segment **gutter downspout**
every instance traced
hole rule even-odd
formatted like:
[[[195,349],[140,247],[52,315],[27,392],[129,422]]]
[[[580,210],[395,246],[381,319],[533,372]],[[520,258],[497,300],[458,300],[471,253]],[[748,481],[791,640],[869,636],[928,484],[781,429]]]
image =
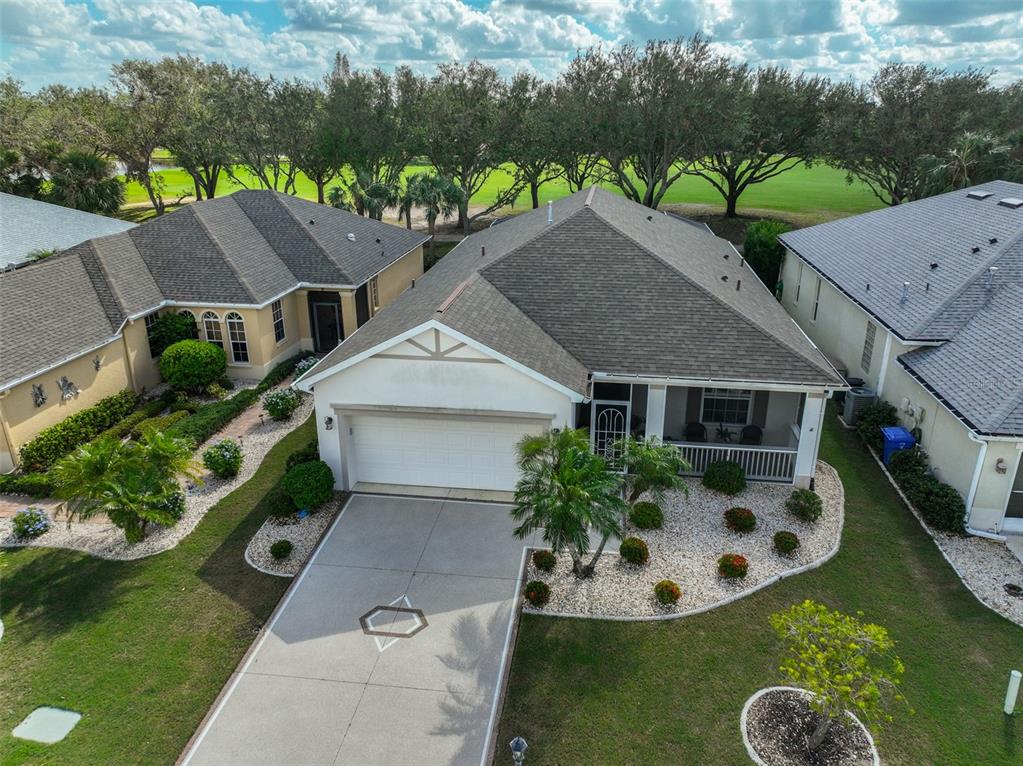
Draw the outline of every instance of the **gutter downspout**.
[[[885,385],[888,366],[891,348],[892,336],[891,332],[886,331],[885,337],[885,341],[879,374],[876,394],[879,400],[882,398]]]
[[[1004,540],[1004,537],[995,533],[975,529],[970,526],[970,520],[982,470],[986,457],[988,442],[978,438],[971,432],[967,432],[968,439],[980,445],[980,448],[975,466],[967,499],[966,508],[965,530],[971,534],[997,540]]]
[[[0,428],[2,428],[3,436],[9,450],[12,466],[11,472],[17,469],[20,462],[20,451],[15,444],[6,418],[4,414],[4,408],[3,401],[10,394],[10,389],[0,392]]]
[[[133,367],[133,361],[128,344],[125,331],[129,325],[133,325],[135,320],[130,320],[121,328],[121,337],[124,354],[126,371],[129,385],[132,391],[138,392],[135,381],[135,377]]]

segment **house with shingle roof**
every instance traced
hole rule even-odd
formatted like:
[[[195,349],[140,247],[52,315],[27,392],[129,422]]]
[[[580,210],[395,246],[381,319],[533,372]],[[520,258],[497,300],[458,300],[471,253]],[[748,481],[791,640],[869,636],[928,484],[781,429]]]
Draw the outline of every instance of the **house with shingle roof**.
[[[1023,532],[1023,184],[997,181],[784,234],[780,238],[788,251],[782,273],[782,303],[817,345],[851,377],[861,378],[870,389],[897,408],[901,422],[916,434],[938,478],[956,488],[966,501],[968,530],[991,536]]]
[[[315,395],[321,457],[333,467],[340,488],[435,491],[437,487],[508,492],[518,479],[515,446],[523,435],[552,427],[589,427],[594,449],[613,458],[615,442],[628,433],[678,443],[697,475],[713,460],[735,460],[743,465],[749,478],[809,485],[813,478],[825,399],[845,382],[728,243],[703,226],[648,209],[595,186],[467,237],[411,288],[309,370],[295,385]]]
[[[0,470],[8,471],[17,463],[17,449],[44,428],[124,388],[151,388],[161,381],[148,341],[148,330],[163,311],[189,315],[196,321],[195,337],[224,347],[231,378],[261,378],[273,366],[303,348],[326,354],[402,292],[423,272],[423,245],[427,235],[273,191],[241,190],[227,197],[195,203],[135,227],[87,239],[37,263],[0,274]],[[2,225],[19,227],[16,208]]]

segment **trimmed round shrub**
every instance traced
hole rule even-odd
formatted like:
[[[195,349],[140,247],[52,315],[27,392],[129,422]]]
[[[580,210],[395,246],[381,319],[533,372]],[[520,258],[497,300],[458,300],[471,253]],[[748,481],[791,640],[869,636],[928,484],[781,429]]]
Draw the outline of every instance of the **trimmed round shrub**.
[[[263,399],[263,408],[274,421],[283,421],[289,419],[300,404],[299,394],[291,389],[276,389],[266,394]]]
[[[808,489],[795,489],[786,501],[785,506],[788,511],[796,517],[806,522],[814,522],[819,519],[823,511],[822,501],[816,493]]]
[[[226,357],[223,349],[214,344],[196,340],[181,340],[167,347],[161,356],[159,366],[162,378],[175,389],[200,392],[215,382],[224,374],[226,367]]]
[[[677,603],[681,596],[681,588],[675,581],[664,579],[655,584],[654,590],[655,597],[659,604],[665,606],[669,606]]]
[[[203,463],[216,477],[224,479],[233,477],[237,475],[242,465],[243,457],[241,446],[234,439],[223,439],[205,450],[203,454]]]
[[[633,525],[640,529],[646,530],[651,529],[660,529],[663,525],[663,513],[661,508],[657,504],[650,502],[638,502],[630,509],[630,520]]]
[[[533,552],[532,557],[532,562],[537,570],[548,573],[553,571],[556,565],[557,561],[555,554],[548,550],[538,550]]]
[[[718,572],[721,577],[728,579],[743,578],[747,575],[748,569],[748,561],[743,555],[732,553],[726,553],[719,558],[718,563]]]
[[[27,540],[37,538],[50,529],[50,521],[45,511],[37,507],[27,507],[16,512],[12,520],[14,538],[21,540]]]
[[[292,542],[286,539],[280,539],[271,544],[270,549],[270,553],[274,560],[280,561],[290,556],[292,552],[293,548]]]
[[[743,491],[746,487],[745,471],[739,464],[732,461],[716,461],[708,465],[702,479],[702,484],[710,489],[729,495],[735,495]]]
[[[525,599],[535,608],[541,608],[549,602],[550,596],[550,587],[544,582],[538,580],[534,580],[527,583],[524,592]]]
[[[291,517],[296,513],[298,509],[291,497],[279,483],[268,492],[264,498],[264,502],[268,510],[270,515],[279,521],[287,519]]]
[[[757,522],[755,514],[749,508],[737,507],[733,507],[724,512],[725,525],[730,530],[739,533],[747,533],[754,530]]]
[[[927,523],[936,529],[956,533],[962,533],[965,526],[964,522],[966,510],[964,500],[955,488],[928,475],[909,494],[911,501]]]
[[[305,446],[291,453],[286,460],[286,471],[291,469],[296,466],[306,462],[314,461],[319,459],[318,446],[317,440],[314,439]]]
[[[282,482],[282,486],[299,509],[315,509],[327,502],[332,497],[334,486],[334,476],[329,466],[323,461],[318,460],[299,464],[287,472]]]
[[[645,565],[649,560],[649,550],[647,544],[641,539],[634,537],[628,537],[621,542],[619,552],[622,558],[629,563],[635,565]]]
[[[184,515],[186,508],[186,501],[185,494],[181,491],[175,491],[170,493],[162,500],[156,504],[155,509],[158,513],[163,514],[169,521],[172,524],[180,520]]]
[[[801,546],[797,535],[790,531],[778,531],[773,537],[773,544],[775,551],[781,555],[789,555]]]

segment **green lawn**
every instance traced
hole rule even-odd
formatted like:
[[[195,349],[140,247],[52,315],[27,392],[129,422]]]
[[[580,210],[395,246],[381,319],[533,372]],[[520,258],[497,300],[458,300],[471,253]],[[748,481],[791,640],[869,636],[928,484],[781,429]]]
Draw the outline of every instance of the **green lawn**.
[[[285,458],[316,435],[312,418],[274,446],[255,475],[214,507],[187,538],[170,551],[135,562],[111,562],[61,550],[22,549],[5,552],[2,585],[2,616],[6,627],[0,657],[0,763],[116,766],[172,764],[290,581],[256,572],[243,561],[244,548],[267,514],[258,504],[269,488],[283,475]],[[48,747],[12,738],[9,731],[38,705],[53,705],[81,711],[85,716],[65,741]]]
[[[740,211],[744,208],[768,209],[825,218],[856,214],[879,208],[881,204],[864,185],[858,182],[851,185],[846,183],[844,172],[819,163],[811,168],[800,167],[761,184],[752,186],[740,199]],[[723,206],[722,198],[710,184],[702,179],[688,176],[677,181],[665,196],[663,204],[697,203]],[[191,194],[195,188],[190,178],[181,168],[161,172],[166,185],[165,198],[172,201],[185,192]],[[495,199],[499,189],[508,187],[511,177],[510,173],[502,171],[492,174],[483,190],[472,201],[488,205]],[[556,199],[569,193],[563,180],[544,185],[541,191],[541,200]],[[126,203],[149,203],[144,189],[135,182],[128,184]],[[315,200],[315,185],[303,176],[297,180],[297,195]],[[223,173],[218,183],[218,195],[228,194],[242,187],[234,183]],[[240,173],[246,185],[258,189],[258,183],[248,173]],[[408,174],[429,170],[425,167],[413,166],[406,169]],[[529,205],[528,192],[519,197],[517,205]],[[609,183],[604,186],[614,189]]]
[[[840,428],[831,414],[823,437],[822,456],[840,471],[847,495],[845,530],[839,554],[820,569],[791,578],[733,604],[702,615],[661,623],[622,623],[523,616],[511,670],[509,690],[497,740],[499,749],[516,734],[528,739],[530,764],[747,764],[738,725],[742,704],[758,688],[780,682],[778,643],[767,621],[769,614],[808,597],[850,613],[862,610],[867,619],[887,626],[907,667],[903,689],[916,714],[897,707],[893,724],[877,740],[885,764],[1000,765],[1023,763],[1023,720],[1006,718],[1000,710],[1010,668],[1023,666],[1023,630],[979,604],[965,588],[891,488],[854,435]]]

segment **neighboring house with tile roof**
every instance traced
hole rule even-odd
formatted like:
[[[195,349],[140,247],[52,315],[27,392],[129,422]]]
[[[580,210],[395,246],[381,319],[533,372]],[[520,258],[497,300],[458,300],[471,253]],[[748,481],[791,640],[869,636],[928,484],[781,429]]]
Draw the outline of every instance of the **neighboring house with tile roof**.
[[[88,239],[46,259],[0,275],[0,470],[10,470],[17,461],[17,448],[46,427],[122,388],[151,388],[161,381],[149,348],[147,328],[161,312],[188,313],[196,320],[196,336],[225,348],[230,377],[259,379],[274,365],[304,348],[325,354],[413,283],[423,273],[423,246],[429,236],[272,191],[244,190],[223,198],[199,202],[118,233]],[[79,393],[65,400],[56,382],[64,378],[75,384]],[[5,217],[2,228],[18,223]]]
[[[552,427],[589,427],[595,450],[611,455],[613,443],[627,432],[679,443],[697,475],[713,460],[730,459],[743,463],[750,478],[809,484],[813,478],[825,398],[845,383],[729,244],[704,228],[646,208],[594,186],[553,203],[547,209],[523,213],[465,239],[409,290],[320,361],[295,386],[315,393],[321,456],[334,468],[339,488],[394,486],[510,491],[518,479],[514,445],[525,434]]]
[[[5,193],[0,193],[0,270],[27,264],[32,253],[63,250],[94,237],[118,233],[133,228],[134,224],[121,220]]]
[[[782,303],[819,347],[852,377],[858,377],[898,409],[901,422],[918,434],[939,479],[957,488],[967,503],[969,530],[985,534],[1023,533],[1023,184],[998,181],[781,235],[788,254],[782,272]]]

